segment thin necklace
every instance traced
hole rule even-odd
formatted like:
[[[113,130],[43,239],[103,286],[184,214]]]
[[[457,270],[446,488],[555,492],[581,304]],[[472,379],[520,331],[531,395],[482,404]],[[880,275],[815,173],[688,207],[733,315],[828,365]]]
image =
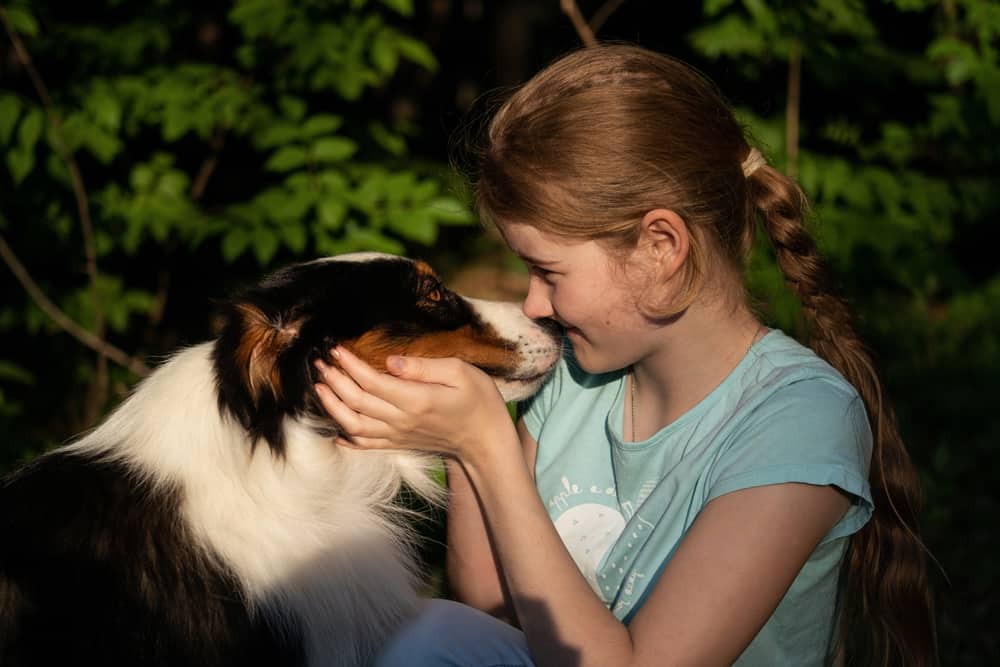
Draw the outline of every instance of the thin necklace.
[[[629,372],[631,419],[631,427],[630,440],[634,442],[636,439],[635,435],[636,431],[636,399],[637,393],[634,369],[634,365],[630,365]]]
[[[636,379],[634,369],[634,365],[630,365],[628,371],[628,376],[630,391],[630,407],[631,425],[630,440],[636,442],[636,411],[637,389]],[[756,343],[761,332],[766,330],[763,324],[759,324],[753,335],[748,346],[745,354],[749,353],[755,343]]]

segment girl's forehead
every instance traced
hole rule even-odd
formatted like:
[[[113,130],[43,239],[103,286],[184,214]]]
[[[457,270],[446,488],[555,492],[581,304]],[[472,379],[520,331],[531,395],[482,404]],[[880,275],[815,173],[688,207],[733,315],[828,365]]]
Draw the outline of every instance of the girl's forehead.
[[[552,263],[571,255],[575,254],[585,247],[590,241],[561,236],[542,231],[529,224],[523,223],[503,223],[496,226],[512,251],[523,258],[540,264],[547,263]]]

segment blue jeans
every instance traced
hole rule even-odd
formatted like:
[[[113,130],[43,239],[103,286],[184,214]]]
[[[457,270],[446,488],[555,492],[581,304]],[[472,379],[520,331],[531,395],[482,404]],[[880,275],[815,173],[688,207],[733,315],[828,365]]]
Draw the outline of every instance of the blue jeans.
[[[523,632],[474,608],[450,600],[428,599],[419,615],[401,628],[382,651],[375,663],[377,667],[533,667]]]

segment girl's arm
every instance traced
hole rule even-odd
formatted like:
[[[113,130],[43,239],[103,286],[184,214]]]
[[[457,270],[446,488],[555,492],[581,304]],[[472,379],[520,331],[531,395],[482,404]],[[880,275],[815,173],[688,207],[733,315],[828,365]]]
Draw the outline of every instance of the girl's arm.
[[[530,480],[513,465],[495,460],[470,469],[470,478],[477,485],[519,619],[537,665],[730,665],[763,626],[820,540],[848,509],[849,500],[835,488],[791,483],[735,491],[711,501],[701,512],[630,626],[624,627],[597,598],[565,550]],[[510,496],[524,493],[515,503]]]
[[[449,491],[447,529],[446,569],[452,596],[456,599],[517,626],[511,602],[475,490],[461,464],[454,459],[447,459],[446,464]],[[537,445],[520,420],[517,426],[521,441],[526,468],[533,471]]]
[[[351,375],[323,368],[326,384],[316,387],[324,406],[352,438],[338,443],[359,448],[394,448],[405,442],[407,447],[448,454],[461,462],[476,492],[515,611],[537,665],[730,665],[763,626],[818,543],[848,508],[848,500],[833,487],[798,484],[782,484],[742,490],[713,499],[701,512],[628,629],[597,598],[564,547],[536,491],[517,434],[492,383],[486,375],[456,360],[410,359],[400,373],[410,380],[379,374],[345,351],[340,365]]]

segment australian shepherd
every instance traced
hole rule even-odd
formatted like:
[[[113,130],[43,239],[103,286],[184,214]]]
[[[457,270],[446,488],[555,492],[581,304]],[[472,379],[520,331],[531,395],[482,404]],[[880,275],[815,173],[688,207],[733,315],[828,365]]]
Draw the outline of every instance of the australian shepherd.
[[[459,357],[491,374],[505,400],[518,400],[536,390],[559,357],[559,336],[548,323],[531,321],[513,304],[468,299],[447,290],[425,262],[365,252],[286,267],[225,305],[218,339],[179,351],[139,384],[133,394],[96,429],[75,442],[44,455],[0,482],[0,664],[9,667],[74,664],[183,666],[248,665],[361,665],[369,663],[387,638],[418,606],[418,568],[399,493],[404,486],[430,501],[439,500],[442,491],[431,475],[435,459],[409,452],[357,451],[332,444],[338,425],[324,412],[312,387],[319,377],[312,363],[340,343],[379,369],[388,354]]]

